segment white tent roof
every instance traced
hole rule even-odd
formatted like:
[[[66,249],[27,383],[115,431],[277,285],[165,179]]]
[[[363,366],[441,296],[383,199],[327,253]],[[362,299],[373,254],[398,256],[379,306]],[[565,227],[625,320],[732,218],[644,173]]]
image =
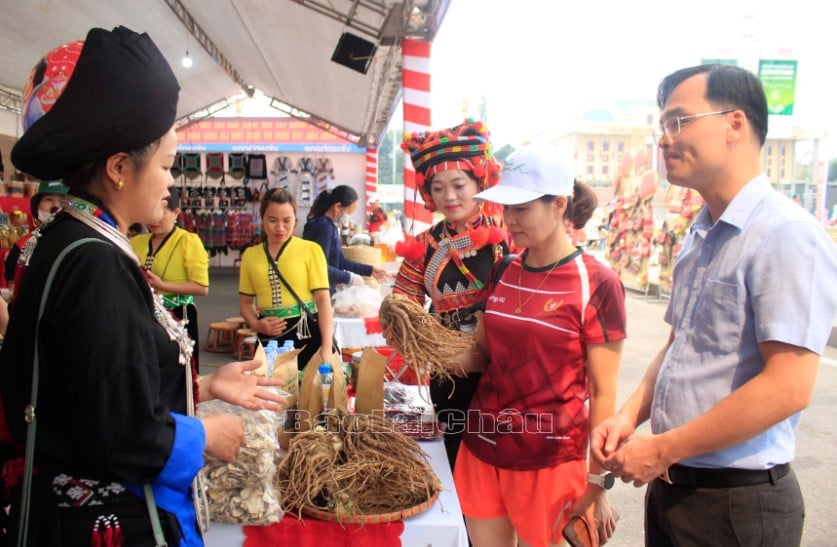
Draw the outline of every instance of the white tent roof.
[[[280,111],[305,119],[363,146],[377,143],[385,130],[401,91],[401,63],[400,40],[404,36],[432,40],[445,14],[449,0],[283,0],[0,0],[0,51],[4,52],[0,69],[0,106],[20,111],[20,92],[33,66],[47,51],[61,44],[84,38],[90,27],[110,28],[120,25],[149,34],[172,65],[182,87],[178,109],[179,125],[187,124],[210,115],[237,100],[259,91]],[[379,46],[365,75],[330,60],[342,33],[349,32]],[[183,68],[180,62],[187,50],[193,59],[193,68]]]

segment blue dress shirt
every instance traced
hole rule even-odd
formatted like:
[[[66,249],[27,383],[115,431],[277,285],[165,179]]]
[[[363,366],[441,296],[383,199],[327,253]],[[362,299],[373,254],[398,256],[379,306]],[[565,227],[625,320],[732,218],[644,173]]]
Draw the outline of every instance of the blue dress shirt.
[[[706,413],[721,400],[761,372],[765,366],[758,344],[775,341],[801,347],[820,354],[826,345],[837,308],[837,246],[809,213],[773,189],[766,176],[760,175],[740,190],[717,221],[712,225],[708,209],[701,210],[675,262],[673,288],[665,319],[673,328],[674,340],[665,357],[657,377],[651,411],[651,425],[653,433],[661,433],[685,424]],[[682,464],[696,467],[762,469],[791,461],[794,455],[794,428],[799,418],[799,412],[759,435],[733,447],[684,460]]]

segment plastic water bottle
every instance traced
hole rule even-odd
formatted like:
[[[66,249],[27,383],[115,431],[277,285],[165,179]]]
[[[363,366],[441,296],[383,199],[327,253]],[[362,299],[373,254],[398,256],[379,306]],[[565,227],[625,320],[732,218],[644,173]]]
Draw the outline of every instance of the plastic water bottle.
[[[278,356],[279,352],[278,342],[275,340],[270,340],[265,348],[265,356],[267,363],[268,373],[268,377],[272,377],[274,369],[276,357]]]
[[[331,367],[327,362],[320,365],[318,370],[320,375],[322,387],[323,395],[324,411],[328,410],[328,399],[333,377],[333,374],[331,370]]]
[[[295,349],[293,341],[288,339],[289,340],[285,340],[285,341],[282,348],[281,347],[281,352],[291,351]]]

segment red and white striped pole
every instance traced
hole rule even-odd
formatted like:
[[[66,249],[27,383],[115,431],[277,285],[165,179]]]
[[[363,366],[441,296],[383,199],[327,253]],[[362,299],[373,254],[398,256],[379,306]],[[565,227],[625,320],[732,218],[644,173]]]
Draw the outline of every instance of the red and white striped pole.
[[[403,39],[401,44],[402,52],[402,74],[404,131],[411,133],[428,131],[431,127],[430,88],[430,61],[431,43],[408,39]],[[426,208],[416,187],[415,174],[409,154],[405,153],[404,166],[404,213],[406,221],[406,227],[413,235],[428,229],[432,223],[432,213]]]
[[[369,219],[373,209],[372,202],[378,199],[377,190],[378,183],[377,152],[377,147],[366,147],[366,164],[365,187],[366,208],[367,228],[369,228]]]

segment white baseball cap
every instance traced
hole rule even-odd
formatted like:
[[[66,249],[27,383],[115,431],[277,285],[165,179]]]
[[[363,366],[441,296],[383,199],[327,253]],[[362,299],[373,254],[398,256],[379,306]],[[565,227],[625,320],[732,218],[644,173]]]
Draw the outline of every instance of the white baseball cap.
[[[475,195],[473,199],[498,203],[505,205],[515,205],[532,201],[546,195],[561,196],[569,196],[573,195],[574,177],[573,165],[561,158],[559,153],[555,148],[542,145],[528,145],[512,153],[504,163],[500,176],[499,184]]]

